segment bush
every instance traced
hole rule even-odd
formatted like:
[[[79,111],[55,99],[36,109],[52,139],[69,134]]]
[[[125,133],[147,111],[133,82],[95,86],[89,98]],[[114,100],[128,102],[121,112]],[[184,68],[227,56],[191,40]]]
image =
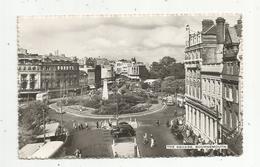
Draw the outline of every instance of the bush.
[[[158,102],[159,104],[158,99],[154,98],[151,98],[151,100],[150,98],[148,102],[151,104],[158,104]]]

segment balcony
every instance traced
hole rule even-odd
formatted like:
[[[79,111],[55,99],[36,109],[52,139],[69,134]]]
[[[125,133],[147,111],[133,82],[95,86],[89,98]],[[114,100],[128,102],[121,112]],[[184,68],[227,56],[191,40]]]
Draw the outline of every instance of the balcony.
[[[202,65],[201,68],[201,72],[211,72],[218,73],[222,73],[223,67],[223,65],[221,64],[210,64],[206,65]]]

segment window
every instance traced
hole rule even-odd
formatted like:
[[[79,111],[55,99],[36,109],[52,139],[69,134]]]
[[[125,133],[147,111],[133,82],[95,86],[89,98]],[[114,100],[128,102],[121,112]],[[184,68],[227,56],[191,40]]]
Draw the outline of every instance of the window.
[[[233,63],[231,61],[230,66],[230,73],[232,76],[233,72]]]
[[[232,117],[232,112],[229,112],[229,114],[230,120],[229,118],[230,122],[229,120],[230,128],[234,127],[233,126],[232,124],[233,124],[232,120],[233,122]]]
[[[239,103],[239,93],[237,85],[235,88],[235,102],[238,103]]]
[[[232,99],[232,86],[229,86],[229,98]]]
[[[228,98],[229,98],[229,89],[227,85],[225,87],[225,97]]]

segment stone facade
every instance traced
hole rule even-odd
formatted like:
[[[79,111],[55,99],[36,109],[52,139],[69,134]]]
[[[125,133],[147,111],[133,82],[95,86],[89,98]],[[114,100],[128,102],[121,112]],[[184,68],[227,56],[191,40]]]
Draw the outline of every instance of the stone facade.
[[[46,56],[35,54],[30,54],[18,53],[18,85],[19,95],[26,95],[30,94],[33,98],[37,93],[45,91],[49,91],[51,93],[59,92],[62,88],[63,94],[68,92],[69,90],[73,90],[79,86],[79,65],[73,60],[69,58],[64,56],[50,55]]]

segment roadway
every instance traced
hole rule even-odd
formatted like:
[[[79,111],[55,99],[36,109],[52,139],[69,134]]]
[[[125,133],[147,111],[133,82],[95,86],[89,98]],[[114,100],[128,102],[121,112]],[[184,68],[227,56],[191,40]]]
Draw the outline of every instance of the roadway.
[[[165,145],[172,144],[181,144],[181,142],[171,133],[169,128],[166,126],[166,122],[172,119],[176,119],[176,116],[181,115],[184,111],[184,109],[173,106],[167,106],[162,109],[163,111],[137,117],[136,118],[139,126],[136,130],[137,143],[142,157],[179,157],[188,156],[184,150],[169,150],[165,149]],[[63,116],[63,124],[70,132],[70,138],[64,149],[65,154],[61,156],[67,155],[66,156],[72,155],[76,148],[81,149],[83,158],[108,158],[113,157],[112,152],[111,145],[113,140],[108,130],[100,129],[96,129],[96,123],[97,119],[79,117],[69,114],[64,113]],[[147,133],[149,137],[151,133],[156,141],[156,146],[152,148],[148,145],[143,145],[143,137],[144,133]],[[83,123],[87,122],[89,126],[89,130],[74,130],[72,126],[73,122],[74,121],[84,124]],[[60,114],[56,113],[55,111],[51,111],[49,117],[55,119],[60,120]],[[156,120],[160,120],[160,127],[156,126]],[[130,119],[125,118],[122,121]]]

